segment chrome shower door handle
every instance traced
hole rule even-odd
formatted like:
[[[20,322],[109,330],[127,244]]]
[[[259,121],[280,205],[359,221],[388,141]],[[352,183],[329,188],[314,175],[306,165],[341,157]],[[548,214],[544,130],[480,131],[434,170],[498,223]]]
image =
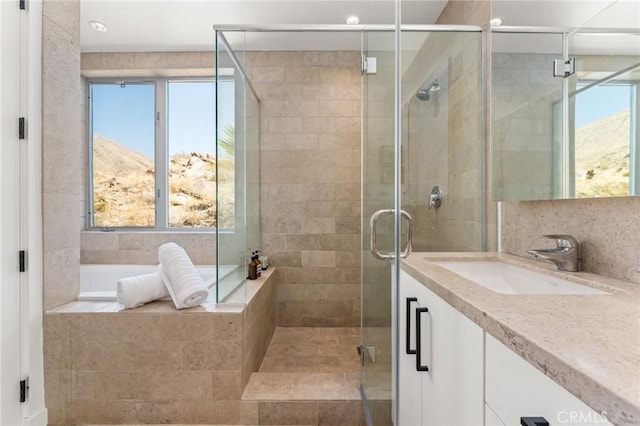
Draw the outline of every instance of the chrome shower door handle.
[[[390,214],[394,214],[395,210],[393,209],[382,209],[375,212],[370,219],[370,250],[373,256],[378,259],[383,260],[393,259],[393,253],[387,254],[380,253],[377,249],[377,223],[379,218],[384,215]],[[412,218],[410,214],[403,210],[400,210],[402,217],[406,218],[408,223],[407,236],[407,243],[404,250],[400,255],[401,258],[405,258],[412,252]]]
[[[407,212],[403,210],[400,210],[401,216],[407,220],[408,227],[407,225],[407,243],[404,250],[400,255],[400,258],[406,258],[411,254],[412,250],[412,216]]]
[[[379,219],[382,215],[392,214],[394,213],[394,209],[382,209],[377,211],[371,216],[370,221],[370,250],[373,256],[378,259],[382,260],[386,260],[394,258],[392,254],[383,254],[378,251],[376,246],[377,242],[377,223]]]

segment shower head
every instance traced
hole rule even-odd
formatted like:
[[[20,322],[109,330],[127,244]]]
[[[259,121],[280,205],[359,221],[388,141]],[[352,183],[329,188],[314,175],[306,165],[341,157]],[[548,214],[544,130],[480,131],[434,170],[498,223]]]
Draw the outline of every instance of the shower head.
[[[429,90],[425,89],[420,89],[422,90],[418,90],[416,94],[416,98],[422,101],[428,101],[430,98],[430,94]]]
[[[419,100],[424,101],[428,101],[430,98],[430,93],[432,92],[436,92],[440,90],[440,88],[438,80],[435,80],[429,87],[425,89],[421,89],[417,91],[416,96]]]

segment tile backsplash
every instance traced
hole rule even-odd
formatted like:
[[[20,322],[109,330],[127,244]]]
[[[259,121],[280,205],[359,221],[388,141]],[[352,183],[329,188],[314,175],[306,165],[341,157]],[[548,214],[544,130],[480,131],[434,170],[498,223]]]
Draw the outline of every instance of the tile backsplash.
[[[541,237],[541,235],[558,233],[571,234],[579,241],[581,249],[581,270],[640,284],[640,226],[639,221],[640,197],[613,198],[519,202],[502,202],[502,251],[525,257],[527,249],[533,248],[552,247],[554,243]]]

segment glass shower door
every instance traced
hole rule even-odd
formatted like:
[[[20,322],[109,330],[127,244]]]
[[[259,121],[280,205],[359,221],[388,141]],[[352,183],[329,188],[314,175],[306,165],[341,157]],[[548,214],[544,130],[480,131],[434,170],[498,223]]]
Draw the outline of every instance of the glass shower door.
[[[370,423],[376,425],[392,425],[392,358],[392,306],[391,261],[377,259],[370,250],[370,219],[376,211],[393,208],[394,196],[394,55],[393,49],[394,32],[372,32],[363,34],[363,53],[370,63],[375,59],[377,66],[374,74],[370,67],[362,78],[362,126],[363,130],[362,159],[362,236],[361,352],[362,365],[361,374],[361,391]],[[376,244],[379,251],[385,253],[393,252],[394,237],[393,214],[388,214],[380,217],[377,223]]]
[[[470,28],[466,31],[450,31],[445,28],[421,31],[403,31],[401,40],[402,52],[400,103],[400,179],[396,181],[394,135],[394,32],[368,32],[363,37],[363,50],[365,57],[376,58],[376,72],[365,72],[362,81],[362,229],[361,390],[369,423],[375,425],[391,425],[395,422],[397,402],[421,392],[420,379],[415,389],[409,389],[408,383],[397,383],[398,286],[392,277],[392,260],[394,256],[394,213],[395,190],[400,191],[401,209],[412,217],[413,252],[482,251],[484,242],[484,227],[482,101],[482,36],[478,28]],[[381,260],[371,253],[371,217],[381,210],[389,209],[389,214],[380,215],[375,227],[376,249],[384,255],[392,254],[391,259]],[[439,207],[428,204],[434,186],[442,191],[442,201]],[[405,248],[407,236],[406,221],[402,220],[400,251]]]

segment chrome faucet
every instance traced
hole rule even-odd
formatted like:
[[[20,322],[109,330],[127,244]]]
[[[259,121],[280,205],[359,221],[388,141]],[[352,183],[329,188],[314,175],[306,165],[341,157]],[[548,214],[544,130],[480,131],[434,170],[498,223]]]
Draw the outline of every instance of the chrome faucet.
[[[543,235],[543,237],[556,240],[556,247],[551,249],[536,249],[528,250],[527,254],[534,259],[543,261],[544,260],[554,263],[560,271],[564,271],[575,272],[579,271],[579,263],[580,259],[579,252],[579,244],[575,238],[569,235]]]

